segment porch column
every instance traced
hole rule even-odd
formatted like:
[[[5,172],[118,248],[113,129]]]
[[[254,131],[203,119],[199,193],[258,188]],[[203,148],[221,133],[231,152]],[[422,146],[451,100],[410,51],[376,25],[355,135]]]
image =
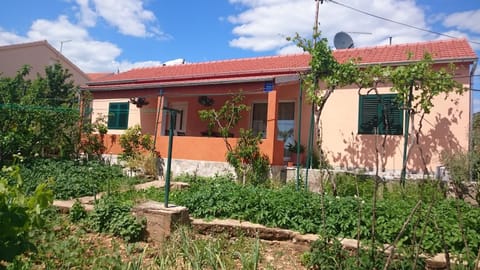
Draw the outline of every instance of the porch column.
[[[275,165],[279,162],[275,154],[275,149],[277,134],[277,122],[278,98],[276,89],[274,89],[268,93],[267,119],[266,134],[266,138],[264,142],[265,146],[266,152],[270,160],[271,164]]]
[[[159,149],[157,145],[159,140],[158,139],[162,134],[164,124],[163,121],[163,117],[164,111],[163,113],[164,101],[165,99],[163,95],[163,91],[161,91],[157,98],[157,103],[156,112],[157,116],[156,116],[154,144],[155,150],[158,151]]]

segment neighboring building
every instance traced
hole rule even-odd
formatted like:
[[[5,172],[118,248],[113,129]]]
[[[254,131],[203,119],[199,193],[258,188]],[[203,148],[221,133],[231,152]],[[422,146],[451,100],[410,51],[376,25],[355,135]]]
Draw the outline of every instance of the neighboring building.
[[[45,76],[45,67],[59,63],[72,74],[72,78],[77,85],[84,85],[90,78],[74,64],[52,46],[46,40],[35,42],[1,46],[0,47],[0,76],[5,77],[14,77],[17,73],[17,71],[25,65],[29,65],[31,68],[28,78],[35,79],[38,74]]]
[[[121,152],[117,138],[129,127],[139,124],[144,132],[155,136],[156,148],[165,159],[167,154],[169,118],[162,108],[167,107],[179,110],[176,120],[172,168],[174,173],[197,173],[201,175],[212,175],[223,170],[230,170],[225,160],[226,148],[222,138],[207,136],[207,123],[200,121],[198,111],[207,108],[219,108],[232,94],[242,91],[245,96],[244,102],[251,108],[243,117],[229,140],[233,146],[238,138],[240,128],[251,128],[256,133],[265,135],[261,147],[262,152],[268,155],[273,169],[282,169],[289,157],[285,149],[285,141],[297,140],[305,145],[308,137],[311,107],[305,99],[299,104],[300,83],[298,74],[309,71],[310,56],[306,54],[240,59],[135,69],[89,82],[87,88],[93,95],[93,120],[99,115],[108,116],[107,154],[115,155]],[[392,109],[392,133],[397,135],[379,136],[374,134],[376,130],[383,132],[381,125],[374,129],[371,121],[377,111],[365,114],[371,104],[378,110],[378,99],[383,104],[392,104],[393,97],[389,87],[378,88],[379,95],[374,98],[353,86],[335,90],[326,105],[322,117],[323,147],[329,162],[334,168],[348,170],[359,169],[373,172],[376,165],[376,149],[378,149],[380,171],[388,175],[399,175],[402,164],[404,123],[401,109]],[[413,148],[409,158],[408,173],[422,173],[423,162],[432,174],[441,164],[439,156],[443,150],[455,151],[469,148],[469,130],[471,119],[471,92],[460,95],[451,94],[447,100],[442,96],[434,100],[435,108],[426,116],[422,132],[422,151]],[[404,65],[422,58],[425,52],[430,53],[438,67],[452,63],[456,65],[456,79],[469,88],[477,57],[465,38],[407,44],[339,50],[334,50],[334,56],[341,62],[354,58],[359,60],[359,66],[378,64],[392,66]],[[142,99],[149,103],[142,106],[133,105],[131,100],[137,101]],[[301,132],[300,138],[296,138],[300,126]],[[408,53],[413,53],[413,58],[409,59]]]

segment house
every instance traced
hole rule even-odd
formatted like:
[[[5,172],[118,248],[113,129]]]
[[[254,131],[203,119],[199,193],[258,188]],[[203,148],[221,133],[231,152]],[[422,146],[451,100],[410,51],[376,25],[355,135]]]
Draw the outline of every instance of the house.
[[[311,107],[305,97],[300,99],[301,88],[299,74],[309,71],[309,54],[298,54],[267,57],[237,59],[135,69],[88,82],[86,89],[92,93],[93,120],[99,115],[108,115],[108,132],[105,142],[108,154],[113,156],[121,152],[117,138],[129,127],[139,124],[143,132],[154,135],[157,149],[163,157],[167,156],[169,117],[165,107],[177,109],[172,157],[172,170],[174,174],[185,173],[196,173],[200,175],[210,175],[230,169],[225,161],[226,149],[223,139],[208,135],[206,123],[200,120],[198,111],[207,108],[218,108],[234,93],[242,92],[245,97],[244,102],[249,108],[228,140],[234,145],[239,134],[239,128],[250,128],[256,133],[264,134],[260,150],[269,156],[273,171],[279,172],[289,158],[284,145],[289,136],[305,145],[308,139]],[[376,158],[378,151],[380,171],[384,174],[399,175],[402,166],[404,122],[401,109],[397,107],[396,135],[382,136],[381,129],[365,129],[362,124],[366,121],[361,116],[372,96],[351,86],[335,90],[325,107],[322,116],[322,130],[323,148],[331,166],[338,169],[349,170],[357,169],[373,171],[377,165]],[[408,161],[408,174],[424,173],[424,167],[433,173],[441,164],[440,155],[443,150],[455,151],[469,149],[469,130],[471,119],[472,100],[471,92],[460,95],[451,95],[446,99],[442,96],[434,100],[435,108],[426,116],[422,130],[422,147],[411,151]],[[335,50],[334,55],[339,62],[354,58],[363,66],[376,64],[392,66],[401,66],[421,59],[425,52],[431,53],[438,68],[452,63],[456,65],[456,79],[469,88],[477,57],[465,38],[396,45]],[[393,99],[389,86],[382,86],[378,91],[378,98],[389,102]],[[145,101],[143,107],[130,101]]]
[[[59,63],[72,74],[72,78],[77,85],[82,85],[91,79],[81,70],[60,52],[58,51],[45,40],[34,42],[0,46],[0,76],[7,77],[14,77],[21,68],[25,65],[29,65],[31,68],[28,78],[35,79],[38,74],[45,75],[45,67]]]

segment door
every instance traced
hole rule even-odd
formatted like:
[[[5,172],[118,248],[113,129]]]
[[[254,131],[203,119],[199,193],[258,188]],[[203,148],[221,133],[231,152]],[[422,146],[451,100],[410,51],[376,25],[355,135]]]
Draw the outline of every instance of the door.
[[[170,108],[174,109],[178,111],[176,114],[175,124],[174,135],[183,136],[187,135],[186,134],[187,128],[187,123],[188,103],[186,102],[173,102],[170,107]]]

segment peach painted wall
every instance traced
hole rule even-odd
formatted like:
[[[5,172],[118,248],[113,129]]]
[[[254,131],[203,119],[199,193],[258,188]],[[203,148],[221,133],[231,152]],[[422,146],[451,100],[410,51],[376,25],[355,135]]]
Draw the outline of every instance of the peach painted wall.
[[[323,146],[328,156],[329,161],[335,168],[350,169],[365,169],[369,171],[375,170],[376,156],[376,145],[379,150],[379,166],[380,170],[400,172],[402,166],[403,144],[403,135],[388,135],[383,145],[384,136],[364,135],[358,135],[358,122],[359,98],[357,89],[349,89],[337,89],[331,96],[325,107],[322,117]],[[448,97],[440,96],[434,99],[434,107],[430,114],[426,116],[423,122],[423,131],[420,140],[421,152],[418,146],[413,147],[409,156],[407,169],[411,173],[424,173],[423,159],[427,162],[426,167],[430,174],[435,173],[436,167],[441,165],[440,156],[442,151],[449,151],[468,150],[468,145],[470,102],[470,92],[462,95],[453,94]],[[460,66],[457,71],[456,77],[464,77],[461,82],[468,86],[468,66]],[[413,123],[411,121],[410,127],[418,127],[420,117],[415,115]],[[389,87],[378,88],[380,93],[391,93]],[[409,142],[414,142],[411,134]]]

